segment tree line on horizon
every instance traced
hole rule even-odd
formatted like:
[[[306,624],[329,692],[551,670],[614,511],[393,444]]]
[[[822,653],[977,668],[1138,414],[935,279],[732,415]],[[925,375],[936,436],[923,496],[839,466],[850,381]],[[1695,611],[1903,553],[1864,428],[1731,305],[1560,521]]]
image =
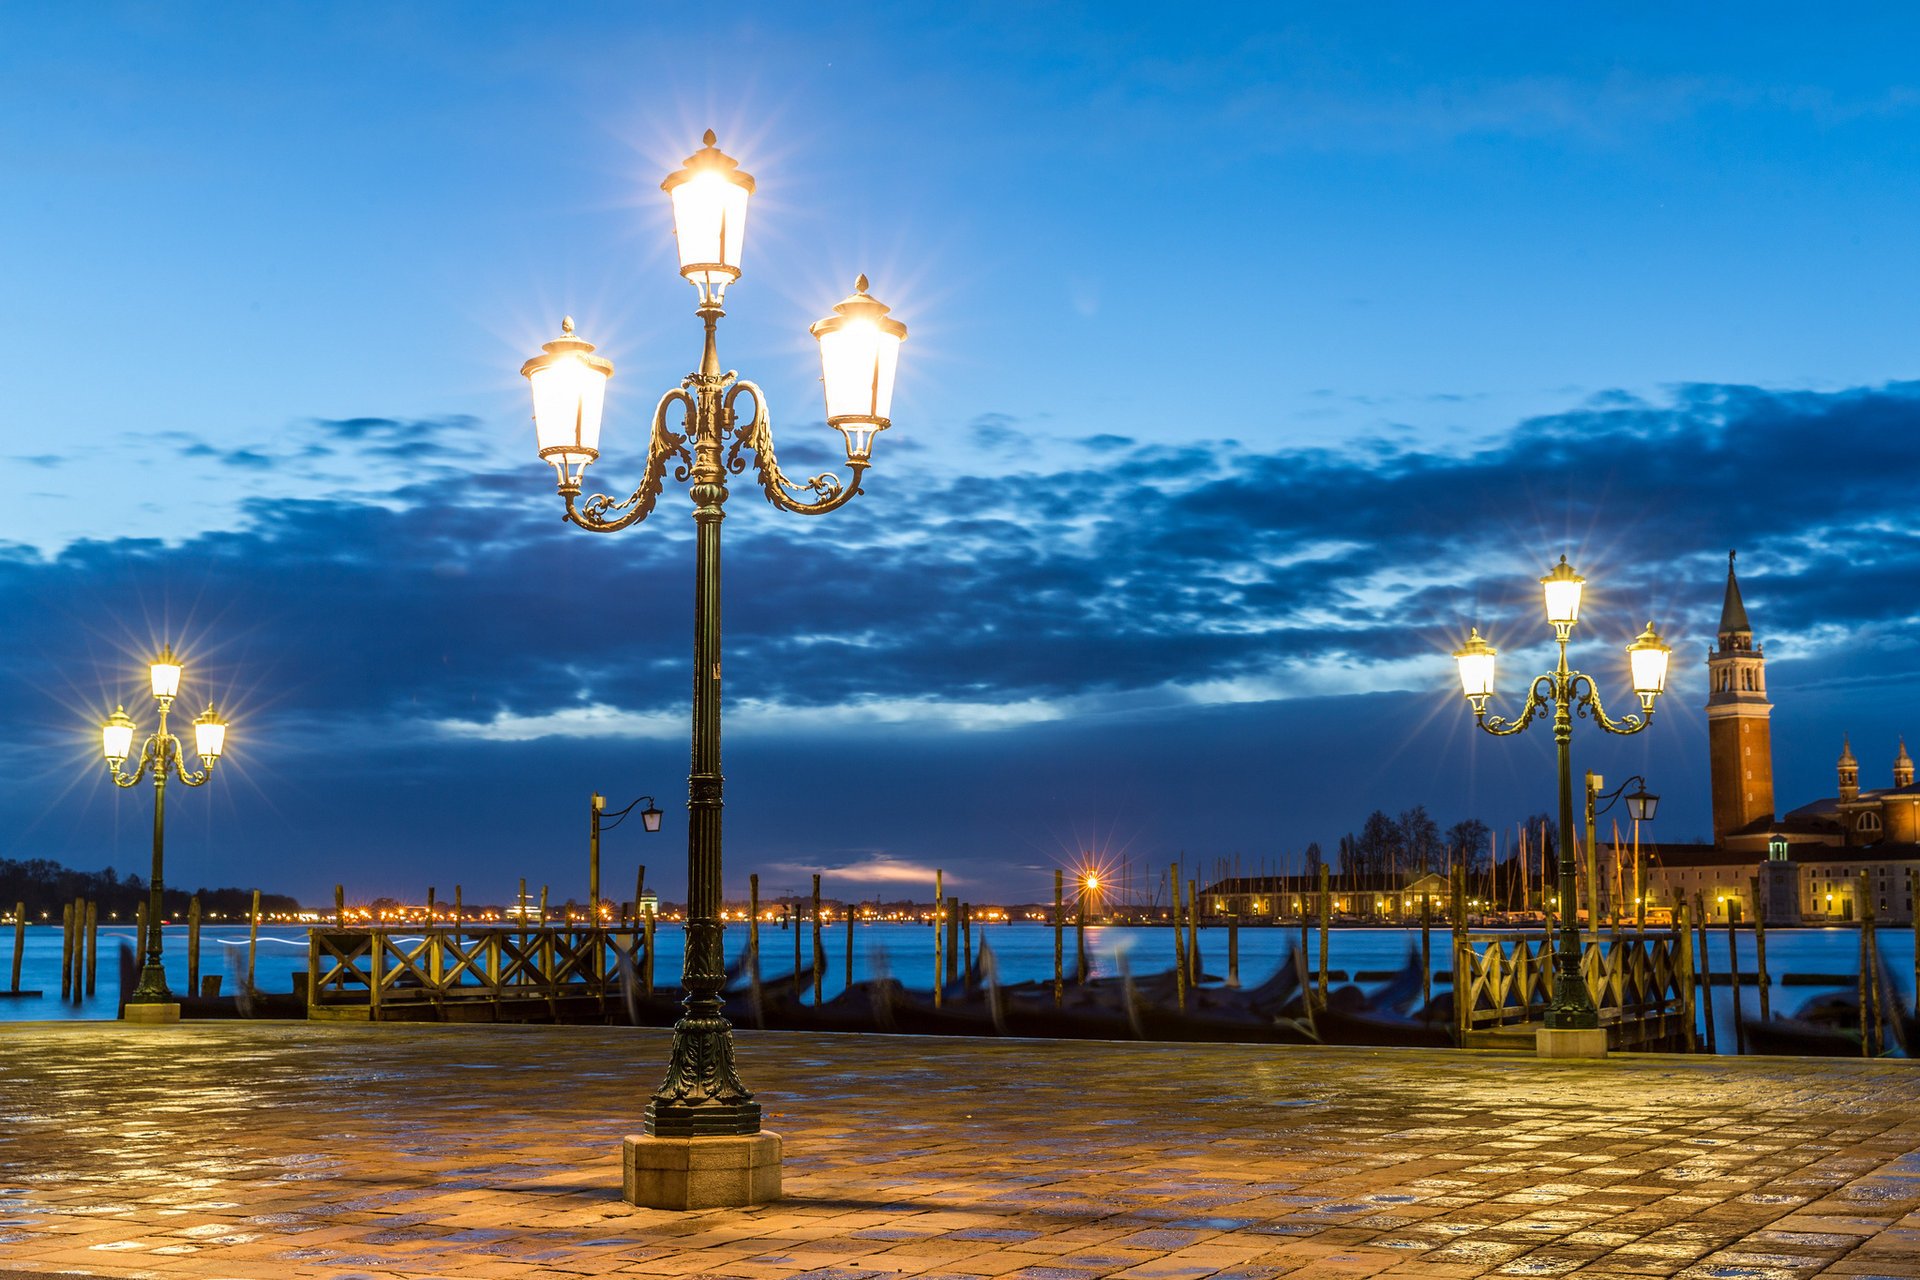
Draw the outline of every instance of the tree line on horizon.
[[[149,902],[149,884],[137,874],[118,875],[111,866],[99,871],[78,871],[48,859],[0,859],[0,911],[11,912],[16,904],[24,903],[29,920],[43,913],[56,921],[63,906],[81,898],[97,903],[101,914],[118,913],[121,918],[131,920],[141,904]],[[251,910],[252,890],[231,887],[187,889],[163,887],[163,913],[170,918],[186,915],[191,897],[198,896],[204,911],[243,915]],[[288,895],[261,893],[262,913],[298,911],[300,903]]]

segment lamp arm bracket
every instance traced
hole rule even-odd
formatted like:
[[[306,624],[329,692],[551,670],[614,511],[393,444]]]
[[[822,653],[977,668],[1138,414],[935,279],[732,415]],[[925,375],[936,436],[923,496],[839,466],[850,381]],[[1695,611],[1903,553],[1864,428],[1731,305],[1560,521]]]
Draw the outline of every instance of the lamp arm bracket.
[[[684,388],[674,388],[663,395],[653,414],[646,468],[641,484],[625,499],[617,501],[605,494],[594,494],[576,509],[574,494],[566,494],[564,518],[592,532],[614,532],[640,522],[650,514],[663,488],[667,462],[677,456],[682,464],[676,469],[677,479],[684,481],[691,472],[691,459],[686,448],[687,436],[667,426],[667,408],[677,400],[684,408],[682,427],[690,427],[697,412],[695,401]],[[625,511],[616,518],[608,519],[609,514]]]
[[[1589,717],[1606,732],[1622,735],[1629,735],[1643,731],[1650,724],[1651,708],[1644,714],[1630,714],[1619,720],[1613,719],[1606,712],[1595,683],[1587,673],[1575,671],[1568,674],[1566,685],[1568,692],[1576,697],[1576,714]],[[1583,685],[1585,692],[1576,695],[1575,690]]]
[[[757,478],[770,504],[796,514],[819,515],[839,508],[860,493],[865,463],[851,462],[852,482],[844,486],[838,476],[827,472],[797,483],[789,479],[779,466],[774,449],[764,393],[751,381],[739,380],[728,389],[723,400],[723,430],[734,438],[725,463],[731,473],[738,474],[747,466],[740,453],[743,448],[754,453]],[[743,391],[753,399],[753,416],[742,425],[733,403]],[[802,489],[816,495],[810,502],[796,496]]]
[[[1476,721],[1483,730],[1496,736],[1506,736],[1518,733],[1526,729],[1536,715],[1550,703],[1554,679],[1552,675],[1544,674],[1534,678],[1531,684],[1524,709],[1517,719],[1511,720],[1497,715],[1491,716],[1476,714]]]
[[[1601,816],[1609,811],[1622,797],[1628,786],[1638,783],[1644,788],[1645,780],[1643,776],[1636,774],[1628,778],[1610,791],[1594,796],[1595,802],[1604,801],[1606,802],[1595,809],[1595,817]]]
[[[146,775],[148,771],[155,763],[155,736],[149,736],[143,744],[135,771],[130,774],[123,772],[119,766],[110,763],[111,775],[115,784],[122,788],[136,786]]]
[[[200,770],[188,770],[184,763],[184,754],[177,739],[173,739],[170,755],[170,762],[174,773],[183,784],[190,787],[204,786],[209,781],[213,766],[213,762],[205,762]]]

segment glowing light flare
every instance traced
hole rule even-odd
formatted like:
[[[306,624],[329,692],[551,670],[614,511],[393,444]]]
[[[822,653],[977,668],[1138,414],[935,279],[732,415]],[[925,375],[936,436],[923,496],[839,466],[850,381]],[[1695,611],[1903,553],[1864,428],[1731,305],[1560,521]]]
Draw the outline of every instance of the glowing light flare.
[[[561,337],[543,344],[543,353],[527,360],[520,371],[530,382],[538,455],[555,467],[561,491],[577,491],[585,466],[598,458],[607,384],[613,373],[612,362],[594,355],[595,346],[576,336],[571,316],[563,318]]]
[[[1644,631],[1627,647],[1633,687],[1645,705],[1651,706],[1653,700],[1664,691],[1671,650],[1649,621]]]
[[[1558,629],[1567,629],[1577,622],[1584,578],[1568,564],[1566,557],[1562,555],[1558,564],[1540,579],[1544,594],[1548,621]]]
[[[889,427],[900,345],[908,335],[904,324],[888,316],[890,308],[868,295],[868,277],[860,275],[853,295],[834,305],[834,314],[814,324],[810,330],[819,342],[827,421],[843,433],[849,461],[868,462],[876,433]]]
[[[726,287],[739,277],[749,200],[756,186],[752,177],[739,169],[738,162],[718,149],[714,132],[707,130],[703,148],[687,158],[682,167],[662,181],[662,187],[671,197],[681,274],[699,289],[702,302],[721,303]]]
[[[133,722],[122,706],[117,705],[115,711],[102,726],[103,753],[106,760],[116,768],[129,757],[135,730]]]
[[[150,678],[152,695],[157,699],[170,700],[177,696],[182,676],[182,666],[175,658],[169,646],[150,665]]]
[[[1478,707],[1482,706],[1493,692],[1497,651],[1481,637],[1475,627],[1462,648],[1454,652],[1464,695]]]
[[[209,764],[218,759],[223,749],[226,724],[218,715],[213,704],[209,703],[208,708],[193,722],[197,754]]]

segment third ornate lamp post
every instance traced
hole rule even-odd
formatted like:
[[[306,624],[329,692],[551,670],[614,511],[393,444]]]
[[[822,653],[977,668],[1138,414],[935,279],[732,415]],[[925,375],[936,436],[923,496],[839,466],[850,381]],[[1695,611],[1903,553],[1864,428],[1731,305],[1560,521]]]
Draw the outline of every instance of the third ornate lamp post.
[[[689,781],[688,909],[684,971],[685,1013],[676,1025],[667,1075],[645,1110],[645,1136],[627,1139],[624,1188],[628,1201],[662,1209],[754,1204],[779,1196],[780,1139],[760,1129],[761,1109],[735,1072],[730,1026],[721,1013],[724,967],[721,904],[720,639],[720,531],[729,475],[743,472],[752,453],[757,481],[772,505],[808,516],[837,509],[860,493],[876,435],[888,427],[899,345],[907,332],[869,292],[866,277],[810,331],[819,340],[827,423],[843,435],[850,480],[824,473],[796,482],[783,473],[775,458],[765,397],[756,385],[721,367],[715,334],[725,289],[738,279],[747,207],[756,185],[706,132],[703,146],[661,184],[671,197],[682,276],[695,286],[706,339],[699,368],[662,396],[653,413],[644,473],[637,488],[623,499],[597,493],[580,502],[582,472],[597,456],[606,383],[614,368],[564,320],[561,335],[522,367],[531,385],[539,455],[555,467],[566,519],[591,532],[615,532],[645,520],[662,490],[667,464],[676,460],[675,481],[690,481],[696,527],[691,770]],[[742,394],[752,401],[752,414],[743,418],[736,407]],[[681,408],[681,430],[668,426],[669,408]]]
[[[1589,770],[1585,776],[1585,825],[1589,886],[1589,911],[1590,929],[1598,929],[1597,895],[1597,820],[1624,798],[1633,827],[1634,843],[1633,893],[1636,906],[1636,930],[1644,929],[1644,903],[1641,892],[1639,850],[1639,823],[1652,820],[1660,797],[1646,790],[1644,776],[1634,775],[1608,793],[1603,776]],[[1609,914],[1617,923],[1620,911],[1618,902],[1611,902]],[[1634,792],[1626,793],[1628,784],[1637,784]],[[1618,860],[1618,850],[1616,845],[1615,866]]]
[[[154,816],[149,908],[144,940],[144,961],[135,990],[127,996],[125,1016],[129,1022],[177,1022],[180,1010],[166,983],[162,955],[162,934],[165,789],[170,772],[185,786],[198,787],[207,783],[224,745],[225,725],[211,704],[194,722],[195,747],[202,768],[189,771],[181,744],[168,730],[168,714],[179,692],[183,667],[168,647],[149,665],[150,689],[158,707],[158,728],[143,742],[135,770],[130,775],[121,769],[132,754],[135,725],[121,705],[102,726],[102,749],[114,781],[120,787],[135,787],[151,770],[154,787]]]
[[[1569,1053],[1605,1052],[1604,1036],[1598,1032],[1598,1013],[1581,971],[1581,945],[1576,922],[1576,872],[1570,743],[1574,713],[1590,718],[1609,733],[1630,734],[1645,730],[1664,686],[1670,650],[1650,624],[1627,649],[1632,685],[1642,710],[1616,721],[1607,715],[1592,677],[1567,666],[1567,643],[1578,618],[1583,579],[1563,557],[1542,580],[1547,617],[1558,639],[1557,668],[1532,679],[1523,712],[1514,720],[1485,714],[1493,690],[1496,650],[1474,629],[1464,646],[1455,653],[1463,689],[1481,728],[1499,737],[1520,732],[1541,712],[1552,708],[1558,767],[1559,829],[1558,874],[1559,925],[1552,1000],[1545,1017],[1547,1046],[1556,1032],[1585,1032]]]

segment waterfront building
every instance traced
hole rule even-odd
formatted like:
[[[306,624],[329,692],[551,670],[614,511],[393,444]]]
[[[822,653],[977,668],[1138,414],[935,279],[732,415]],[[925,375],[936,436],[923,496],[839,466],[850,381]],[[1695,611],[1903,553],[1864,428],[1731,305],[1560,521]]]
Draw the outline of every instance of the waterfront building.
[[[1402,875],[1366,873],[1356,875],[1335,870],[1330,877],[1328,889],[1331,913],[1343,917],[1418,919],[1424,901],[1430,901],[1435,920],[1447,915],[1450,891],[1447,877],[1437,872],[1414,872]],[[1250,921],[1273,920],[1317,914],[1319,886],[1317,875],[1276,875],[1224,878],[1199,891],[1201,915],[1211,917],[1235,916]]]
[[[1844,739],[1837,765],[1837,792],[1776,817],[1764,649],[1755,643],[1731,555],[1715,647],[1707,656],[1710,777],[1714,841],[1710,844],[1662,844],[1655,850],[1648,891],[1650,905],[1699,900],[1715,922],[1752,920],[1757,900],[1764,903],[1768,922],[1818,924],[1860,919],[1863,872],[1876,918],[1894,925],[1912,923],[1909,876],[1920,872],[1920,793],[1913,763],[1902,738],[1891,768],[1892,787],[1863,790],[1850,739]]]

